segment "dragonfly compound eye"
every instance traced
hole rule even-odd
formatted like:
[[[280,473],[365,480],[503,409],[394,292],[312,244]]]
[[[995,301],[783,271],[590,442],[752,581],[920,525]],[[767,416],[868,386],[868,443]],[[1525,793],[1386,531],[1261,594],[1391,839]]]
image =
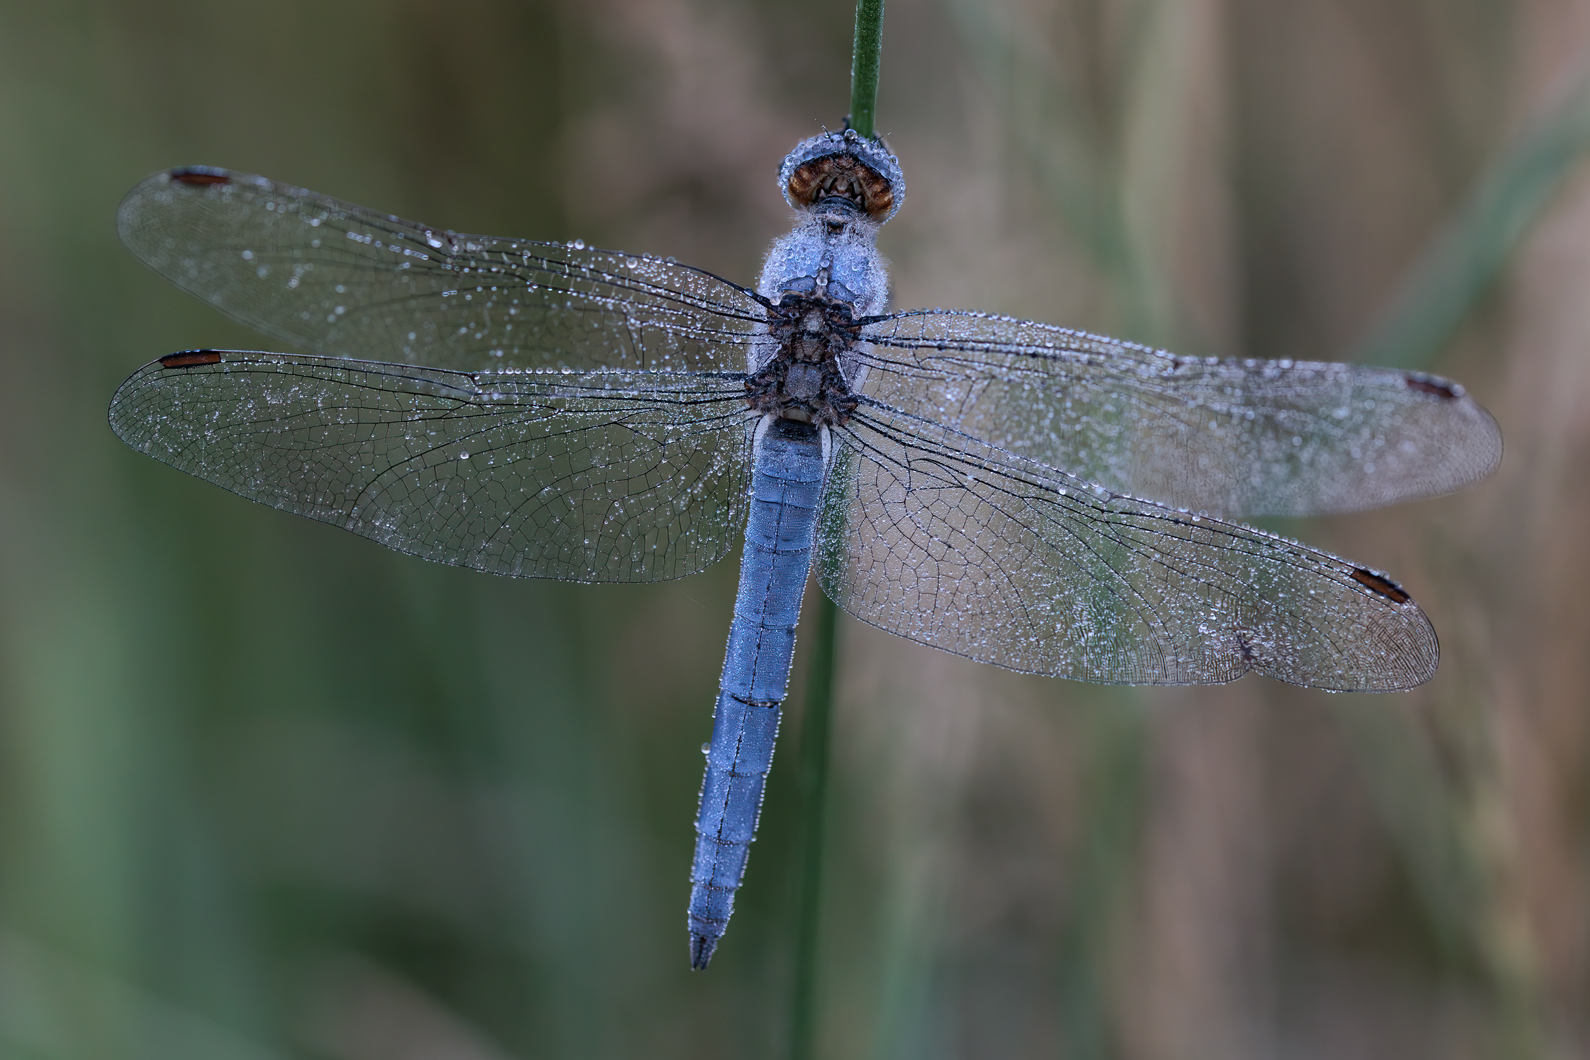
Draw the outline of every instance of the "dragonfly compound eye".
[[[903,202],[905,187],[898,161],[879,140],[863,137],[852,130],[825,133],[802,142],[788,155],[781,166],[779,182],[782,193],[791,206],[803,210],[825,200],[841,199],[850,203],[873,220],[881,223],[891,218]]]

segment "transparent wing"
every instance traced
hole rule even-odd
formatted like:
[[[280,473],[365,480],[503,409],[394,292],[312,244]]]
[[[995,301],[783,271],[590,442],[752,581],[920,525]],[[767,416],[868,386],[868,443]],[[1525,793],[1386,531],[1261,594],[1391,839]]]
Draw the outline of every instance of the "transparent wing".
[[[171,355],[143,367],[124,382],[111,402],[110,425],[124,441],[148,455],[253,500],[346,528],[402,552],[492,573],[591,582],[637,582],[683,577],[721,558],[744,523],[748,451],[742,377],[630,371],[506,371],[469,373],[288,354],[208,351]]]
[[[824,588],[841,607],[860,619],[907,638],[1014,670],[1092,681],[1141,684],[1221,683],[1253,670],[1292,684],[1335,690],[1396,690],[1419,684],[1434,672],[1439,654],[1434,630],[1416,603],[1382,575],[1263,531],[1190,514],[1108,491],[968,437],[868,402],[838,431],[844,449],[825,493],[819,570]]]
[[[705,272],[663,260],[558,244],[456,234],[382,214],[306,190],[220,169],[192,168],[156,173],[132,189],[118,209],[118,230],[125,245],[144,262],[180,287],[266,334],[324,354],[469,370],[517,367],[744,370],[747,344],[766,313],[753,293]]]
[[[1494,419],[1455,384],[1419,373],[1327,363],[1184,358],[1136,345],[1042,324],[967,312],[927,310],[897,315],[865,326],[862,335],[873,343],[864,389],[882,401],[1094,483],[1178,507],[1235,515],[1294,515],[1362,509],[1454,491],[1489,474],[1499,463],[1503,443]]]

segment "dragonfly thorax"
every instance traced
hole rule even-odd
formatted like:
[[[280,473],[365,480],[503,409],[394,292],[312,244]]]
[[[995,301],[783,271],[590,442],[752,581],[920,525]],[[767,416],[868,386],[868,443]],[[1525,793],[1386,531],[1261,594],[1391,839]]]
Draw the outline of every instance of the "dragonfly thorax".
[[[859,328],[848,302],[821,294],[788,293],[775,306],[768,330],[776,350],[770,359],[746,380],[747,403],[756,412],[820,426],[842,425],[858,404],[846,372],[846,355],[855,348]]]
[[[794,229],[776,241],[770,249],[758,287],[760,293],[774,303],[789,294],[818,296],[848,303],[857,317],[880,314],[887,302],[888,284],[887,268],[876,247],[878,224],[847,200],[830,197],[803,213]]]
[[[859,402],[854,393],[862,379],[860,322],[883,312],[888,300],[888,270],[875,245],[878,228],[897,208],[904,191],[897,165],[878,144],[849,134],[826,134],[803,143],[786,160],[781,176],[787,200],[798,209],[796,226],[770,249],[757,290],[769,308],[765,338],[752,346],[745,389],[750,408],[760,414],[822,426],[844,425]]]

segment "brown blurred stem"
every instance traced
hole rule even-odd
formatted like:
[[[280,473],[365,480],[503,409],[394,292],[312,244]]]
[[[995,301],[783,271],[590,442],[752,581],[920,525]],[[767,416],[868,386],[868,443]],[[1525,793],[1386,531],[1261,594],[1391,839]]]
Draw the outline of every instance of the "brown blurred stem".
[[[1389,312],[1359,345],[1352,359],[1362,363],[1419,369],[1433,360],[1498,274],[1590,144],[1590,77],[1588,73],[1571,92],[1539,119],[1489,166],[1468,198],[1411,269]]]

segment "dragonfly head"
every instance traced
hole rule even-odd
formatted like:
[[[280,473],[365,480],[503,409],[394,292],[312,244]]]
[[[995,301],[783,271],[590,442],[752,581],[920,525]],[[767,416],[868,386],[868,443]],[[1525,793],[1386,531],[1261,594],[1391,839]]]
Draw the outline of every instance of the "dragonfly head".
[[[785,159],[780,169],[779,180],[782,193],[791,206],[804,212],[837,202],[847,203],[880,224],[891,218],[903,202],[905,186],[898,160],[889,152],[880,139],[862,137],[853,130],[826,133],[802,141]]]

